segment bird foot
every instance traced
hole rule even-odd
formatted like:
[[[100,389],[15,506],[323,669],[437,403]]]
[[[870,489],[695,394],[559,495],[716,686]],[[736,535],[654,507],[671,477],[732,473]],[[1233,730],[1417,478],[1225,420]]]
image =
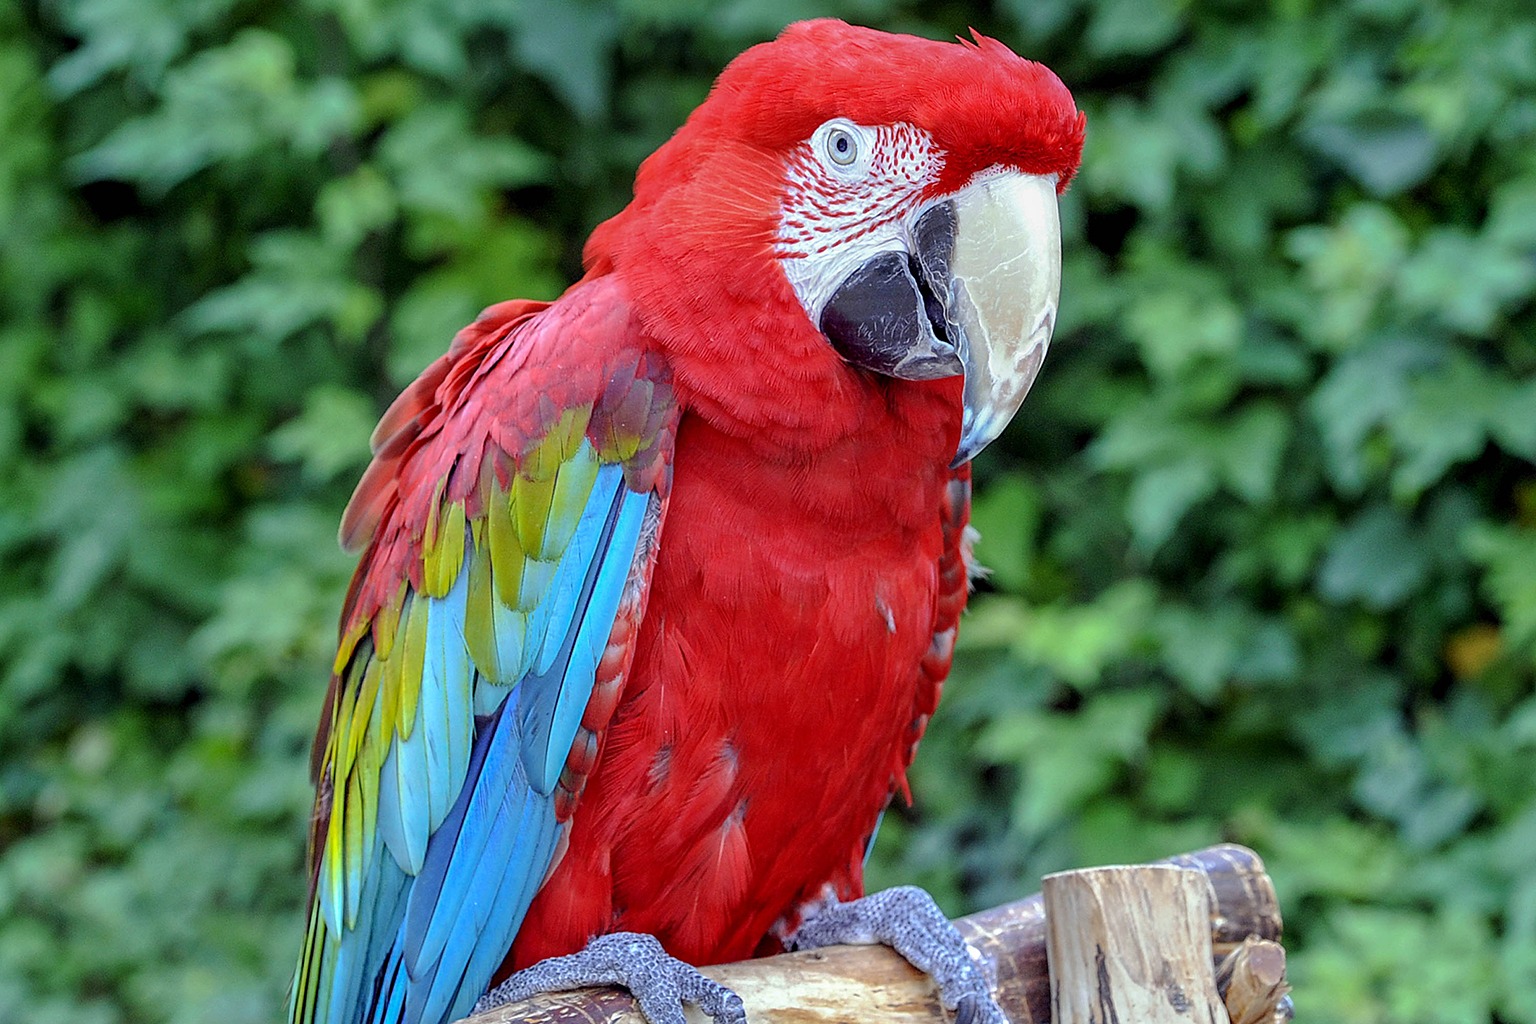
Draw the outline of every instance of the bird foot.
[[[937,985],[942,1005],[953,1012],[955,1024],[1008,1024],[1008,1019],[992,996],[994,966],[971,948],[926,891],[914,886],[902,886],[871,894],[846,903],[833,901],[810,908],[790,942],[794,949],[814,949],[836,944],[882,944],[890,946],[916,968],[930,976]]]
[[[601,985],[617,985],[630,991],[649,1024],[686,1024],[681,1003],[693,1003],[719,1024],[745,1024],[746,1017],[742,1001],[732,990],[705,977],[698,969],[667,954],[654,936],[639,933],[619,932],[594,938],[582,952],[548,959],[519,971],[481,998],[473,1010],[477,1013],[538,994]]]

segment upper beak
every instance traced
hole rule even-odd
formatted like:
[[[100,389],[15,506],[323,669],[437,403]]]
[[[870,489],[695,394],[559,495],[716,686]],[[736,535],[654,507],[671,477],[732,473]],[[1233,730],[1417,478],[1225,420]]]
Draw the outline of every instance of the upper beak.
[[[1060,230],[1055,177],[1006,172],[992,174],[925,208],[914,225],[908,254],[886,251],[871,258],[846,278],[826,303],[821,318],[822,330],[851,362],[882,373],[907,379],[930,379],[965,374],[961,438],[951,467],[962,465],[998,436],[1022,403],[1041,366],[1055,321],[1060,283]]]

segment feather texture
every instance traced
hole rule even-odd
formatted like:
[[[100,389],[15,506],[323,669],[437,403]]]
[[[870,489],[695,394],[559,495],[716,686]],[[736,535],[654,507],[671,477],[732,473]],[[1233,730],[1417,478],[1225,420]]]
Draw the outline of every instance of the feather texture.
[[[808,900],[861,894],[863,854],[885,804],[906,789],[905,773],[948,673],[967,589],[969,469],[949,470],[961,433],[963,382],[886,380],[845,363],[807,314],[776,256],[790,154],[830,118],[919,128],[934,143],[915,203],[937,198],[995,167],[1070,180],[1082,145],[1083,119],[1057,78],[990,39],[947,45],[821,21],[801,24],[732,62],[700,110],[638,171],[633,202],[594,231],[584,253],[586,276],[553,304],[513,301],[490,308],[386,410],[372,439],[374,456],[342,518],[340,541],[363,555],[343,608],[338,649],[312,762],[318,794],[310,833],[312,901],[293,994],[292,1021],[308,1024],[439,1024],[463,1014],[494,979],[618,928],[652,933],[674,955],[702,964],[767,952],[794,928]]]
[[[516,305],[492,325],[483,320],[460,337],[443,365],[422,378],[438,384],[430,396],[412,388],[382,421],[377,457],[393,463],[392,487],[365,478],[346,518],[348,537],[373,531],[349,599],[327,720],[322,726],[313,864],[316,893],[293,999],[292,1020],[348,1024],[359,1021],[436,1020],[464,1013],[491,980],[551,862],[580,780],[561,773],[574,748],[586,752],[593,734],[582,725],[626,591],[643,590],[650,559],[641,534],[661,508],[675,408],[659,366],[623,349],[623,335],[594,340],[608,358],[584,378],[561,380],[563,408],[546,389],[535,408],[502,407],[499,419],[485,420],[477,393],[454,390],[482,373],[515,370],[534,348],[580,337],[585,314],[607,327],[623,324],[622,311],[596,300],[567,320],[558,312]],[[625,424],[589,437],[592,418]]]

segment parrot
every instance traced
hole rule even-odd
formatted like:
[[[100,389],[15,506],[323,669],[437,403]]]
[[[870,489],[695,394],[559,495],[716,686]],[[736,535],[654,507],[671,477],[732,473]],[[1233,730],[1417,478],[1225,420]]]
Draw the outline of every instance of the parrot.
[[[533,992],[607,983],[627,986],[652,1024],[682,1024],[683,1001],[728,1024],[744,1021],[740,1000],[696,967],[840,941],[886,942],[935,979],[943,1003],[967,1021],[1002,1021],[984,972],[929,896],[912,886],[864,894],[865,853],[887,804],[910,796],[906,775],[948,674],[971,583],[970,462],[1012,419],[1039,371],[1056,320],[1061,272],[1060,196],[1079,168],[1086,120],[1056,74],[985,35],[939,42],[822,19],[794,24],[729,62],[698,109],[637,171],[630,203],[592,231],[583,251],[584,275],[555,301],[508,300],[487,308],[384,412],[371,438],[372,458],[340,520],[341,546],[360,555],[341,613],[337,648],[313,750],[308,913],[289,1003],[292,1024],[439,1024]]]

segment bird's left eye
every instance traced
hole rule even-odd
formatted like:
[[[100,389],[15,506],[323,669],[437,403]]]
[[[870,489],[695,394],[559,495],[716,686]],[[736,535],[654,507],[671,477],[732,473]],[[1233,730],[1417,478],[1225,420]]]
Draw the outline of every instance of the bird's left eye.
[[[828,158],[837,165],[846,167],[853,164],[859,157],[859,143],[853,133],[843,128],[835,128],[826,135],[825,147]]]

